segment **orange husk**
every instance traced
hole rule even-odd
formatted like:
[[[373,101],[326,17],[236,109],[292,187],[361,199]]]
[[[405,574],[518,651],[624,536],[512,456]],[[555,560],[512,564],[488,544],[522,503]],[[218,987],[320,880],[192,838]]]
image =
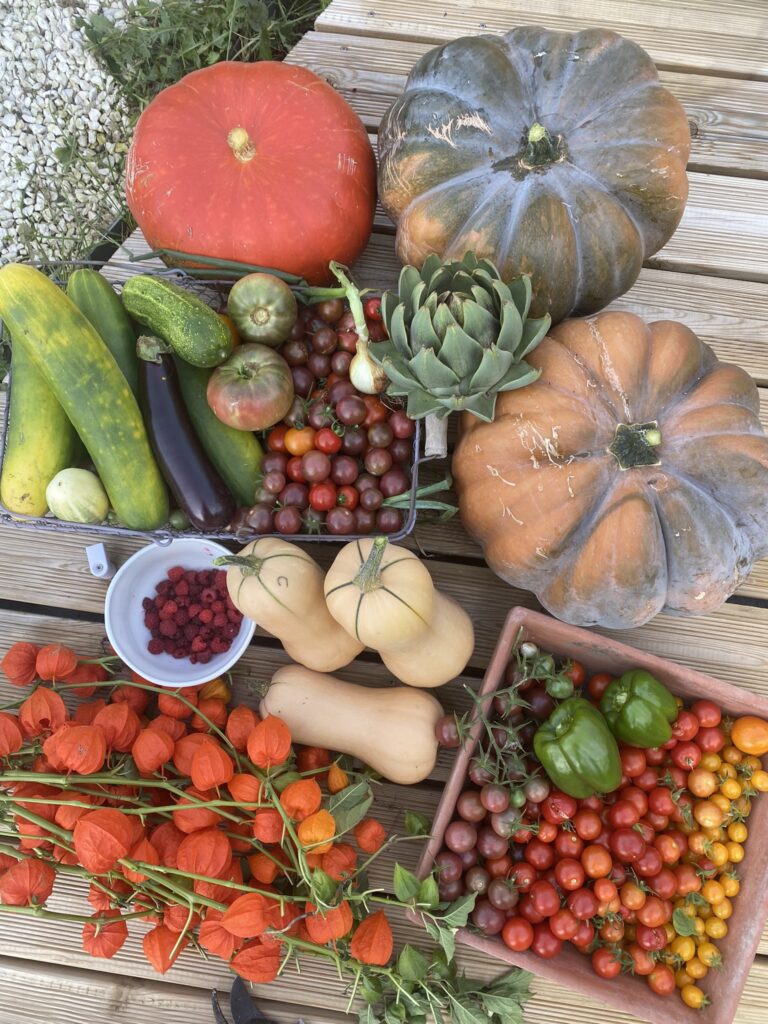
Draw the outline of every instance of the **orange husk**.
[[[15,642],[9,649],[3,658],[0,666],[11,684],[20,687],[32,684],[37,677],[36,666],[36,660],[40,650],[36,645],[26,642]]]
[[[205,898],[229,905],[241,894],[241,890],[213,881],[204,881],[196,880],[193,886],[194,892]],[[240,859],[233,859],[229,869],[221,881],[226,882],[233,882],[239,885],[243,885],[243,874]]]
[[[97,919],[106,916],[113,918],[107,924],[92,921],[86,922],[83,928],[82,937],[83,948],[86,952],[95,957],[108,959],[114,956],[123,946],[128,936],[128,928],[119,910],[106,909],[93,916]]]
[[[336,762],[329,768],[327,784],[330,794],[336,794],[349,786],[349,776]]]
[[[182,700],[175,693],[160,693],[157,699],[157,706],[160,713],[176,719],[186,719],[190,717],[198,703],[198,696],[196,688],[185,688],[179,692],[186,698],[186,702]],[[190,708],[189,704],[195,706]]]
[[[92,725],[96,716],[103,708],[107,706],[107,702],[102,697],[98,699],[81,704],[77,708],[74,713],[72,718],[73,722],[79,725]]]
[[[162,731],[166,733],[173,739],[175,743],[187,735],[187,727],[185,722],[180,719],[176,719],[165,715],[159,715],[150,720],[147,725],[147,729]]]
[[[102,665],[85,662],[79,662],[74,672],[66,677],[67,692],[72,693],[80,699],[90,698],[96,691],[95,683],[104,682],[110,677]]]
[[[275,980],[279,971],[281,959],[281,943],[266,937],[246,943],[230,962],[231,969],[245,980],[255,983],[265,984]]]
[[[246,750],[249,737],[260,720],[259,716],[250,708],[244,705],[239,705],[230,712],[227,719],[225,730],[226,736],[238,752],[243,754]]]
[[[383,911],[379,910],[362,921],[353,934],[350,946],[351,955],[364,964],[384,966],[389,962],[393,951],[393,936],[391,927]]]
[[[315,813],[320,807],[322,800],[322,791],[318,783],[311,778],[297,780],[288,784],[280,794],[280,801],[287,814],[294,820],[302,821]]]
[[[7,712],[0,712],[0,759],[4,758],[20,750],[23,745],[23,736],[17,717]]]
[[[165,974],[173,965],[188,943],[187,937],[180,940],[180,936],[163,925],[158,925],[144,936],[143,943],[143,949],[145,956],[154,969],[161,974]]]
[[[50,897],[56,878],[55,868],[35,857],[31,857],[17,861],[0,876],[0,903],[10,906],[29,906],[42,904]]]
[[[215,743],[211,736],[200,733],[194,733],[182,737],[176,741],[173,756],[173,763],[178,772],[184,776],[191,776],[192,762],[195,753],[202,745]]]
[[[150,840],[146,838],[141,838],[132,848],[128,857],[132,861],[140,862],[155,866],[160,865],[160,857],[158,852]],[[127,880],[137,885],[141,884],[147,880],[147,876],[139,870],[134,870],[123,865],[122,871]]]
[[[349,933],[353,924],[353,918],[351,909],[347,901],[343,900],[338,907],[323,911],[319,911],[310,901],[305,904],[305,912],[309,915],[304,922],[308,934],[313,942],[322,945],[344,937]]]
[[[185,791],[185,796],[177,799],[177,809],[172,812],[173,822],[180,831],[190,833],[215,826],[222,818],[213,808],[196,806],[197,804],[216,800],[216,793],[212,791],[201,791],[190,785]]]
[[[144,713],[150,702],[152,696],[150,692],[127,684],[120,684],[111,692],[111,703],[127,702],[139,717]],[[134,681],[148,685],[147,681],[143,679],[134,672],[131,675]]]
[[[253,834],[256,839],[265,844],[277,843],[281,841],[285,827],[283,820],[278,811],[273,808],[265,808],[256,811],[253,823]]]
[[[200,927],[198,934],[198,940],[201,946],[213,955],[225,960],[229,961],[242,944],[241,940],[231,934],[222,924],[223,912],[212,908],[206,911],[205,918]]]
[[[108,749],[128,753],[141,731],[141,723],[139,717],[127,702],[120,702],[104,706],[97,712],[92,723],[102,729],[105,737]]]
[[[138,770],[143,774],[150,775],[158,771],[173,758],[175,746],[174,741],[167,733],[157,730],[143,729],[131,746],[131,754]]]
[[[210,828],[191,833],[184,838],[177,849],[176,856],[177,869],[191,874],[206,876],[212,878],[224,878],[232,862],[232,850],[229,838],[216,828]]]
[[[126,857],[134,844],[134,826],[130,817],[115,809],[107,808],[100,808],[86,814],[76,822],[73,832],[73,844],[81,864],[89,871],[95,874],[103,874],[114,868],[119,860]]]
[[[69,716],[61,696],[57,693],[47,688],[38,686],[30,695],[19,708],[18,717],[19,724],[25,736],[32,737],[51,734],[67,721]]]
[[[243,773],[235,773],[227,784],[230,795],[242,808],[247,810],[256,809],[262,800],[262,784],[255,776]]]
[[[46,757],[61,770],[82,775],[94,774],[100,771],[104,765],[107,749],[104,732],[96,725],[77,725],[70,723],[64,723],[43,743],[43,751]]]
[[[315,855],[326,854],[332,847],[332,840],[336,833],[336,825],[335,820],[329,812],[323,809],[316,812],[301,822],[297,829],[297,834],[302,846],[309,848]]]
[[[231,780],[234,774],[234,763],[231,757],[216,742],[200,746],[195,752],[192,759],[191,778],[194,786],[198,789],[213,789],[226,784]]]
[[[386,833],[382,825],[374,819],[370,818],[366,818],[355,826],[354,831],[354,836],[359,847],[364,853],[372,854],[378,851],[386,840]]]
[[[353,847],[347,843],[339,842],[332,846],[322,857],[320,867],[332,878],[338,882],[346,881],[355,872],[357,865],[357,855]]]
[[[39,678],[45,681],[64,681],[75,672],[78,662],[77,656],[69,647],[59,644],[53,644],[41,648],[36,657],[36,671]]]
[[[175,869],[177,865],[177,856],[179,847],[186,834],[177,828],[173,821],[166,821],[153,830],[150,837],[153,845],[159,853],[161,862],[164,866]]]
[[[285,763],[289,758],[291,751],[291,739],[290,732],[286,724],[278,717],[269,715],[257,724],[253,730],[248,740],[247,747],[248,756],[256,766],[265,770]]]
[[[257,937],[263,934],[270,925],[276,901],[271,900],[259,893],[240,894],[232,903],[223,916],[222,925],[233,935],[239,938],[248,939]]]
[[[200,915],[196,912],[190,913],[189,908],[180,904],[170,904],[164,911],[162,924],[171,931],[177,934],[188,929],[192,930],[196,928],[200,921]]]
[[[226,724],[228,714],[226,703],[222,700],[213,698],[198,701],[198,710],[191,720],[191,729],[203,732],[210,731],[211,727],[208,723],[208,720],[215,726],[223,730]]]

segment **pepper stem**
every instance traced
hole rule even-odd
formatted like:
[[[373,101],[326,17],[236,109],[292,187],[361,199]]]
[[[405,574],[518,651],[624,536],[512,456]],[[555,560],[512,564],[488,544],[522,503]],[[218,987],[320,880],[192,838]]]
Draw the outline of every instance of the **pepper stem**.
[[[228,133],[227,142],[237,159],[241,162],[245,163],[251,160],[255,155],[256,149],[246,130],[240,126],[237,126]]]
[[[373,591],[381,585],[381,562],[388,542],[387,537],[382,535],[375,538],[367,559],[361,566],[353,581],[354,585],[365,593]]]

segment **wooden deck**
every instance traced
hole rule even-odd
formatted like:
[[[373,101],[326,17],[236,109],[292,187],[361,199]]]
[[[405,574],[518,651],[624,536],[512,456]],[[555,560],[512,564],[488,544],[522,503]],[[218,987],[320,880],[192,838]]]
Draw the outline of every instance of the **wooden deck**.
[[[500,31],[533,21],[553,28],[571,30],[593,25],[613,28],[642,44],[658,63],[663,82],[683,101],[693,132],[690,200],[679,231],[643,271],[636,286],[615,305],[651,318],[681,318],[722,357],[746,367],[761,388],[764,421],[768,427],[768,11],[765,0],[599,0],[587,5],[571,0],[540,0],[535,12],[520,0],[335,0],[287,59],[321,73],[349,100],[374,136],[381,115],[400,90],[410,66],[428,47],[462,34]],[[4,919],[0,923],[0,1024],[146,1024],[186,1024],[211,1021],[210,988],[226,989],[232,979],[223,964],[185,953],[165,979],[155,975],[140,954],[139,936],[133,936],[114,961],[96,961],[81,951],[79,926]],[[82,654],[97,653],[103,635],[102,610],[106,584],[90,576],[84,554],[85,539],[56,533],[41,534],[0,526],[0,654],[15,640],[67,640]],[[662,617],[620,638],[758,692],[768,693],[768,561],[759,564],[734,598],[715,614],[691,621]],[[476,686],[509,606],[536,603],[532,596],[506,587],[487,568],[457,522],[418,526],[412,541],[428,556],[436,584],[459,599],[475,620],[478,647],[464,680]],[[301,975],[289,974],[259,992],[265,1012],[283,1024],[343,1024],[345,999],[337,978],[323,966],[307,963]],[[556,985],[537,981],[525,1018],[530,1022],[592,1024],[596,1020],[630,1023],[634,1018],[580,999]],[[361,284],[392,287],[398,274],[392,227],[380,211],[371,243],[355,270]],[[442,759],[431,781],[407,791],[385,786],[380,817],[401,828],[404,806],[428,813],[435,807],[449,761]],[[735,1019],[738,1024],[764,1024],[768,1017],[768,929]],[[278,643],[259,632],[237,672],[240,699],[245,699],[248,677],[263,678],[288,660]],[[376,657],[367,654],[339,675],[364,683],[383,684],[389,678]],[[56,908],[83,914],[84,890],[58,882]],[[461,959],[467,971],[487,978],[499,972],[497,966],[465,953]],[[111,558],[118,564],[140,545],[129,539],[108,543]],[[461,687],[456,683],[439,691],[446,708],[461,705]],[[397,924],[398,938],[420,941],[415,928],[403,920]],[[318,545],[312,553],[325,563],[334,549]],[[382,881],[391,874],[391,860],[376,869]],[[409,844],[408,861],[415,862],[417,851]],[[0,682],[0,699],[11,691]]]

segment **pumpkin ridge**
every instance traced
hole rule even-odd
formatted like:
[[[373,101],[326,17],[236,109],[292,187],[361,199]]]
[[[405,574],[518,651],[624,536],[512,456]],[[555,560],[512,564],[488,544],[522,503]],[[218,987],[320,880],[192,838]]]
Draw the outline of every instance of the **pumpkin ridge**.
[[[499,250],[501,254],[500,269],[504,269],[509,261],[514,247],[514,235],[524,212],[530,202],[527,196],[532,178],[529,174],[523,179],[518,181],[513,193],[512,201],[506,214],[507,222],[505,233],[499,245]],[[523,198],[528,199],[528,203],[523,207]]]
[[[650,255],[642,229],[639,227],[637,219],[633,211],[625,206],[618,194],[612,191],[608,185],[592,175],[583,167],[566,158],[565,163],[575,171],[577,175],[582,177],[615,203],[626,215],[632,224],[643,247],[643,256],[644,260]]]
[[[605,391],[600,385],[599,377],[597,377],[596,389],[599,393],[594,397],[602,401],[605,410],[610,419],[612,425],[611,432],[619,422],[624,422],[624,410],[618,410]],[[597,375],[593,374],[589,367],[567,343],[554,335],[550,335],[568,355],[583,375],[585,382],[585,387],[589,387],[589,381],[594,380]],[[543,383],[557,391],[563,391],[555,384],[550,384],[548,380]],[[583,401],[583,404],[590,408],[596,403]],[[598,314],[586,320],[594,320],[602,313]]]
[[[583,267],[582,252],[583,248],[575,217],[567,197],[562,190],[556,176],[552,176],[553,180],[550,185],[554,184],[555,188],[565,208],[574,243],[575,257],[575,283],[573,292],[574,298],[573,307],[578,308],[581,304],[582,297]],[[565,160],[570,163],[566,152]]]
[[[500,179],[498,186],[490,196],[486,196],[480,204],[472,209],[460,226],[452,235],[445,249],[445,259],[451,259],[453,255],[461,259],[469,246],[461,246],[461,252],[456,248],[457,239],[461,237],[467,228],[477,217],[482,210],[493,203],[508,186],[508,180]],[[482,246],[477,252],[477,256],[482,256]]]
[[[412,197],[400,215],[401,219],[412,212],[415,204],[421,203],[424,198],[429,199],[433,198],[442,191],[448,191],[459,185],[463,185],[475,178],[487,176],[491,170],[490,164],[486,165],[479,165],[468,171],[454,177],[444,179],[426,190]],[[382,199],[382,205],[387,209],[384,199]]]

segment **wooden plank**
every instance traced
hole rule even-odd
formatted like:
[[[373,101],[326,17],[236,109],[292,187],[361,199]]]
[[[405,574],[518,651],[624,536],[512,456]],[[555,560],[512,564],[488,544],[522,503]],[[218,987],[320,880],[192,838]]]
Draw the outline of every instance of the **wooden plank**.
[[[768,83],[684,73],[660,71],[661,82],[682,102],[688,116],[692,134],[691,167],[701,171],[717,171],[748,177],[768,176],[768,128],[763,112],[768,106]],[[432,44],[402,39],[385,39],[325,32],[308,32],[288,56],[287,62],[307,65],[323,77],[352,104],[369,130],[376,131],[383,114],[402,91],[406,77],[414,63],[430,48]]]
[[[519,25],[540,24],[554,30],[573,32],[589,28],[605,28],[627,36],[644,47],[658,64],[673,71],[683,69],[766,80],[768,61],[768,37],[764,3],[759,0],[689,0],[672,4],[664,0],[595,0],[587,6],[574,4],[571,0],[542,0],[533,8],[522,0],[508,0],[504,4],[488,0],[444,0],[436,5],[433,0],[335,0],[315,22],[316,30],[437,43],[456,36],[506,31]]]

